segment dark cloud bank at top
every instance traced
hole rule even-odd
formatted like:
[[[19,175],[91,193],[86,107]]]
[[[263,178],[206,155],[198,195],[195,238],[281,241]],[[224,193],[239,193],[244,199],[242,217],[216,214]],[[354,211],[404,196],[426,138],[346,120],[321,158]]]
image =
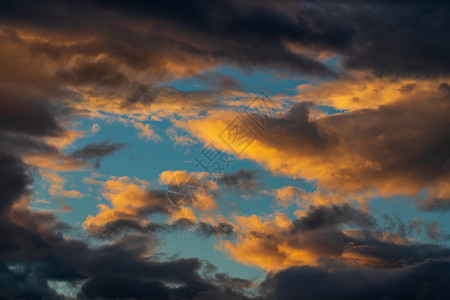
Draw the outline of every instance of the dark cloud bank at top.
[[[154,1],[148,2],[126,1],[84,1],[70,2],[42,1],[38,4],[32,1],[3,1],[0,5],[3,25],[33,26],[49,32],[66,32],[81,37],[91,37],[88,42],[82,42],[67,46],[58,46],[51,43],[33,43],[33,50],[58,60],[75,54],[92,55],[103,53],[136,69],[149,68],[162,70],[165,57],[179,55],[204,61],[237,64],[244,67],[259,66],[317,75],[335,76],[336,72],[317,60],[307,55],[289,51],[285,42],[297,43],[312,50],[331,51],[342,56],[344,68],[373,70],[377,75],[392,74],[407,76],[431,76],[448,75],[450,70],[449,51],[450,45],[448,32],[450,16],[448,2],[444,1],[325,1],[226,1],[202,2],[191,0],[177,1]],[[94,73],[86,71],[93,65],[84,64],[62,77],[75,83],[82,83],[94,74],[98,74],[103,84],[120,84],[127,81],[120,73],[113,74],[111,66],[104,63]],[[147,26],[148,32],[136,30],[136,24]],[[110,74],[108,78],[101,76],[106,70]],[[150,29],[158,25],[159,33]],[[155,59],[159,54],[161,59],[161,64]]]

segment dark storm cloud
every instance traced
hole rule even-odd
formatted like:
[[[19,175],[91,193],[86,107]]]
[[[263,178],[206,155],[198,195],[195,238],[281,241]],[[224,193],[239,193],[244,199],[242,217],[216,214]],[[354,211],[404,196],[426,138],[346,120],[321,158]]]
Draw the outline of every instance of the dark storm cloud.
[[[217,1],[205,3],[192,0],[179,1],[155,1],[143,3],[118,1],[78,1],[75,7],[69,2],[44,1],[38,5],[28,1],[4,1],[0,6],[5,22],[27,24],[53,30],[57,27],[63,30],[80,34],[92,28],[102,34],[102,38],[86,45],[84,52],[96,53],[101,47],[112,56],[121,57],[129,64],[137,67],[143,63],[148,65],[155,62],[147,60],[144,50],[150,50],[156,45],[165,50],[170,42],[179,50],[190,55],[245,66],[275,67],[285,70],[332,76],[334,72],[318,61],[302,54],[295,54],[287,48],[285,42],[291,42],[316,51],[330,51],[342,55],[344,64],[348,68],[373,70],[377,74],[392,74],[406,76],[436,76],[449,74],[450,66],[448,55],[450,45],[449,40],[450,15],[448,3],[443,1],[422,2],[416,1],[405,2],[371,1],[342,1],[338,3],[329,1],[282,1],[278,2],[260,1]],[[162,24],[172,36],[181,34],[189,36],[189,42],[161,37],[155,38],[152,44],[146,45],[133,38],[134,30],[122,24],[117,15],[143,23]],[[108,37],[109,28],[115,27],[115,36]],[[99,40],[107,41],[110,47],[99,46]]]
[[[17,271],[11,269],[4,263],[0,263],[0,298],[5,300],[26,299],[35,300],[45,299],[50,296],[56,300],[64,300],[64,297],[57,297],[54,291],[47,284],[37,277],[32,274],[30,268],[21,266],[21,269]]]
[[[155,86],[146,85],[140,84],[142,85],[133,86],[131,90],[132,90],[130,94],[127,98],[125,104],[141,103],[150,104],[157,98],[160,93],[160,88],[154,87]]]
[[[357,300],[361,299],[374,300],[408,300],[431,299],[447,299],[450,295],[450,288],[448,284],[450,277],[450,262],[446,260],[428,260],[414,266],[393,270],[373,270],[362,268],[356,268],[342,267],[328,270],[320,267],[293,267],[269,276],[263,284],[263,289],[269,294],[263,299],[282,299],[288,300],[299,299],[299,294],[303,300],[311,299],[318,300],[332,299],[337,300]]]
[[[2,229],[5,242],[10,243],[1,247],[4,253],[6,249],[9,255],[0,255],[1,266],[0,277],[8,280],[0,282],[0,291],[8,297],[15,299],[25,298],[30,299],[41,299],[46,296],[53,296],[57,293],[48,287],[48,280],[64,281],[70,283],[83,283],[78,295],[80,299],[109,298],[122,299],[134,297],[141,299],[191,299],[206,294],[211,293],[233,298],[233,292],[224,290],[217,284],[209,282],[200,276],[199,272],[203,264],[197,259],[184,259],[168,261],[158,261],[154,258],[144,255],[154,243],[151,238],[127,235],[111,244],[95,248],[89,248],[84,242],[64,239],[61,235],[48,231],[42,232],[8,223],[2,223]],[[26,216],[33,218],[33,214]]]
[[[308,45],[317,43],[325,45],[333,49],[339,48],[349,42],[351,29],[336,23],[331,26],[319,28],[315,28],[303,20],[298,16],[291,16],[275,5],[255,5],[255,2],[241,3],[233,1],[217,1],[213,3],[200,3],[195,1],[167,2],[159,1],[142,5],[128,5],[120,1],[108,2],[98,1],[103,5],[122,10],[130,14],[145,17],[149,16],[169,25],[182,27],[204,39],[209,39],[209,45],[214,47],[212,51],[202,53],[227,62],[235,62],[242,66],[258,65],[263,67],[272,66],[289,70],[328,75],[334,75],[332,71],[320,63],[304,55],[293,54],[282,43],[283,39],[300,41]],[[196,36],[192,36],[192,41],[198,41]]]
[[[59,77],[65,81],[70,84],[76,85],[89,84],[97,84],[103,86],[110,86],[117,87],[128,83],[127,77],[122,73],[117,70],[117,67],[112,64],[105,61],[99,61],[101,62],[89,63],[85,62],[74,66],[71,70],[61,70],[56,73],[56,76]]]
[[[43,102],[22,98],[21,95],[16,95],[6,92],[2,92],[0,87],[0,130],[29,134],[35,136],[56,135],[62,131],[55,118],[55,115],[51,108]]]
[[[28,262],[37,258],[36,263],[45,264],[51,256],[52,244],[64,247],[61,235],[52,232],[53,228],[64,228],[53,214],[39,213],[32,214],[27,210],[11,209],[12,205],[20,200],[22,196],[27,196],[27,185],[31,183],[31,179],[28,174],[25,166],[20,159],[10,154],[1,152],[0,157],[1,196],[0,209],[0,298],[5,299],[42,299],[47,296],[55,295],[54,291],[49,287],[46,279],[42,279],[40,272],[36,272]],[[52,279],[56,274],[67,279],[81,278],[76,273],[63,266],[55,266],[43,268],[50,273],[47,279]],[[73,251],[79,250],[77,242],[68,241],[65,246],[71,247]],[[48,229],[42,230],[42,221],[44,225]],[[14,223],[14,219],[18,220],[20,224]],[[38,231],[39,226],[42,231]]]
[[[427,3],[414,2],[410,3],[397,3],[361,1],[354,1],[337,3],[325,1],[317,1],[268,3],[221,1],[207,4],[194,1],[177,2],[173,4],[159,1],[144,5],[128,4],[117,1],[106,5],[127,11],[135,15],[150,16],[171,24],[177,24],[209,38],[219,46],[213,53],[225,60],[236,61],[242,65],[262,65],[270,63],[281,68],[295,71],[327,73],[326,69],[318,63],[301,55],[292,55],[279,40],[292,41],[314,49],[334,51],[344,56],[344,65],[353,68],[374,70],[377,74],[420,75],[433,76],[450,73],[450,62],[448,56],[450,45],[449,41],[450,15],[448,3],[443,2]]]
[[[78,298],[114,298],[118,299],[134,297],[141,299],[151,299],[158,296],[164,296],[160,299],[190,299],[201,294],[212,292],[232,297],[232,292],[222,291],[218,285],[208,282],[198,274],[202,264],[198,259],[184,259],[161,262],[144,255],[154,243],[151,238],[127,235],[111,244],[95,248],[90,248],[83,242],[75,240],[66,240],[60,234],[48,230],[42,231],[2,221],[2,232],[3,240],[7,244],[2,244],[0,258],[3,268],[0,268],[0,278],[8,279],[0,282],[0,291],[13,299],[25,298],[30,299],[41,299],[45,296],[56,295],[55,291],[48,287],[48,280],[64,281],[70,283],[83,283]],[[33,218],[34,214],[29,214],[22,217]],[[166,283],[174,283],[177,287],[172,287]]]
[[[142,104],[151,106],[153,104],[167,105],[169,108],[171,104],[176,104],[180,105],[189,102],[189,105],[201,110],[206,110],[220,107],[220,103],[214,99],[220,94],[209,89],[197,91],[184,91],[167,86],[157,86],[149,84],[138,84],[132,83],[126,92],[127,94],[125,101],[122,103],[123,107],[131,107],[136,104]]]
[[[351,22],[359,29],[355,32],[354,39],[355,43],[343,53],[345,57],[344,62],[347,67],[352,68],[373,70],[377,75],[391,74],[403,76],[420,75],[431,76],[448,75],[450,70],[450,60],[447,54],[450,47],[450,35],[449,31],[450,25],[450,7],[448,2],[439,1],[433,2],[421,2],[417,1],[390,3],[380,3],[365,1],[365,3],[352,3],[355,14],[350,13]],[[342,9],[343,17],[345,13]]]

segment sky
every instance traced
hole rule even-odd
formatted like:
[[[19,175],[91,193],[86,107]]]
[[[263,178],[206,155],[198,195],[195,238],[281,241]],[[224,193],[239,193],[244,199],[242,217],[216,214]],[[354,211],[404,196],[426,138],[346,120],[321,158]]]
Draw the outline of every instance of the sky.
[[[0,1],[0,299],[57,299],[258,300],[287,299],[450,300],[450,55],[450,6],[448,1],[371,1],[367,0],[257,1],[218,0],[92,1]]]

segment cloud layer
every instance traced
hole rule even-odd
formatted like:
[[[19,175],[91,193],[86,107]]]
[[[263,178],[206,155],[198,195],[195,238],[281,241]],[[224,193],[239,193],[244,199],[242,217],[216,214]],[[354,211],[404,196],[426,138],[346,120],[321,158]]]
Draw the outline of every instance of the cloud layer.
[[[421,211],[442,212],[450,209],[450,9],[448,1],[285,1],[254,1],[220,0],[212,2],[189,0],[140,2],[136,1],[19,1],[0,1],[0,233],[0,299],[256,299],[449,299],[450,249],[446,243],[449,237],[436,221],[418,217],[407,220],[386,213],[377,218],[368,201],[377,197],[407,196]],[[166,137],[177,146],[214,144],[219,150],[244,161],[247,167],[220,174],[176,170],[171,166],[157,172],[159,178],[141,179],[128,174],[99,174],[101,158],[122,154],[134,145],[95,136],[100,130],[100,122],[134,128],[142,142],[167,144]],[[236,262],[265,271],[261,282],[226,275],[200,256],[187,259],[160,253],[166,235],[180,233],[212,240],[215,248]],[[221,73],[228,68],[242,75],[255,70],[273,75],[272,81],[299,80],[295,90],[280,90],[269,98],[260,96],[242,76]],[[86,211],[77,228],[70,227],[59,214],[73,209],[64,201],[71,198],[82,201],[100,200],[96,211]],[[33,182],[62,208],[36,211],[32,203],[51,203],[33,189]],[[79,172],[91,172],[82,182],[87,186],[77,186]],[[78,126],[86,120],[97,122],[84,131]],[[258,201],[263,194],[274,206]],[[276,110],[276,114],[263,115],[266,108]],[[282,178],[291,180],[289,185],[280,185]],[[256,163],[265,170],[251,169]]]

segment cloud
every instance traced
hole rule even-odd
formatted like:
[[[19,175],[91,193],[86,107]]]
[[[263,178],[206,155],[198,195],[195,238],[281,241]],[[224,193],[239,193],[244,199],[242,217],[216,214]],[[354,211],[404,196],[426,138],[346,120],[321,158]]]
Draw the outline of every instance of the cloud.
[[[118,71],[114,65],[105,61],[91,62],[82,62],[76,65],[70,70],[60,70],[55,74],[66,82],[71,85],[96,84],[102,86],[118,86],[129,83],[126,76]]]
[[[256,179],[257,174],[261,172],[253,170],[239,170],[234,173],[230,174],[224,174],[220,176],[217,180],[217,182],[225,185],[229,189],[235,189],[239,191],[251,192],[257,189],[260,185]]]
[[[0,92],[0,98],[3,98],[0,102],[1,119],[0,124],[0,130],[4,130],[23,133],[38,136],[48,135],[53,136],[57,135],[61,132],[61,128],[57,123],[53,112],[52,112],[50,107],[43,102],[34,101],[30,99],[24,99],[17,95],[8,94]]]
[[[67,179],[59,175],[55,172],[53,172],[43,169],[40,170],[40,174],[44,180],[51,184],[50,185],[48,191],[48,193],[52,196],[60,196],[70,198],[77,198],[84,197],[82,193],[74,189],[69,191],[64,189],[64,185],[67,183]]]
[[[340,206],[334,205],[330,207],[311,207],[307,215],[293,222],[293,232],[302,231],[307,231],[331,226],[332,227],[340,224],[355,225],[358,227],[367,228],[373,226],[375,221],[368,215],[352,207],[348,204],[344,204]]]
[[[59,210],[60,213],[67,213],[72,211],[72,207],[68,205],[63,205]]]
[[[153,253],[158,240],[152,235],[126,235],[108,244],[94,247],[89,246],[87,242],[63,236],[72,229],[57,218],[52,212],[32,212],[27,206],[27,201],[22,198],[28,195],[27,186],[30,181],[25,167],[19,158],[2,153],[0,159],[0,175],[3,179],[0,224],[0,234],[2,240],[0,250],[0,296],[7,299],[22,299],[65,298],[52,288],[50,282],[56,281],[67,283],[68,287],[73,287],[77,298],[102,298],[159,297],[163,299],[188,299],[204,297],[218,299],[247,299],[241,291],[249,286],[248,281],[230,277],[215,272],[214,267],[197,259],[175,259],[166,261],[158,259]],[[120,188],[119,184],[126,179],[118,179],[119,183],[115,181],[110,182],[109,190]],[[133,192],[130,182],[124,182],[129,185],[128,192]],[[180,224],[170,226],[185,226]]]
[[[406,223],[401,220],[400,216],[396,215],[392,217],[386,214],[382,214],[383,227],[382,225],[383,231],[394,232],[403,237],[413,236],[415,234],[419,235],[423,233],[430,239],[436,241],[441,241],[448,240],[449,235],[442,232],[439,227],[437,222],[433,221],[429,221],[423,218],[417,217],[413,219]]]
[[[449,159],[448,154],[448,118],[450,108],[446,94],[439,91],[425,97],[415,98],[384,105],[376,109],[365,109],[313,119],[309,118],[310,103],[296,103],[282,116],[267,119],[265,129],[255,131],[248,115],[235,112],[215,112],[206,117],[177,123],[206,144],[212,141],[217,148],[229,153],[234,153],[233,148],[238,143],[248,145],[240,154],[240,158],[247,158],[259,163],[272,173],[310,180],[317,180],[320,188],[352,195],[362,192],[373,192],[387,196],[395,194],[415,195],[424,189],[438,195],[440,199],[449,199],[445,183],[449,175],[449,170],[445,162]],[[223,132],[237,120],[241,120],[239,141],[233,144],[233,140],[223,139]],[[229,132],[227,136],[236,136]]]
[[[147,140],[148,140],[152,139],[157,141],[161,140],[161,137],[157,134],[155,133],[153,129],[151,129],[149,124],[145,124],[137,122],[133,120],[131,122],[136,129],[140,130],[139,135],[141,137]]]
[[[111,143],[107,140],[103,142],[97,142],[89,144],[80,149],[77,150],[72,153],[72,156],[77,157],[88,159],[95,158],[99,158],[111,155],[115,152],[126,146],[122,143]]]
[[[217,72],[206,72],[199,74],[194,77],[204,84],[205,84],[211,89],[216,89],[221,91],[236,90],[241,90],[242,88],[240,83],[235,80],[232,76],[226,75],[221,74]]]
[[[47,142],[47,143],[57,148],[58,149],[64,149],[73,144],[74,141],[80,138],[84,137],[85,133],[84,131],[78,130],[65,130],[64,133],[59,135],[55,137],[50,136],[43,139]]]
[[[334,299],[338,300],[357,299],[432,299],[447,298],[450,292],[446,283],[449,279],[449,269],[450,265],[447,259],[440,260],[431,259],[416,265],[394,270],[377,270],[361,268],[347,267],[326,268],[318,267],[293,267],[267,277],[262,286],[267,295],[261,299],[297,299],[299,294],[304,299]]]
[[[286,207],[290,205],[290,203],[294,201],[295,199],[300,200],[306,193],[304,190],[298,187],[290,186],[285,186],[279,189],[274,189],[274,193],[276,197],[276,201],[282,206]]]
[[[10,153],[14,153],[22,158],[27,164],[37,166],[43,168],[60,171],[81,170],[87,167],[87,164],[84,160],[72,157],[61,153],[57,147],[66,144],[62,140],[66,139],[72,140],[73,135],[68,131],[65,132],[56,139],[63,139],[61,140],[48,140],[48,137],[41,139],[26,134],[4,131],[6,132],[0,131],[0,137],[3,141],[0,145],[0,151]]]
[[[219,224],[215,226],[204,222],[200,222],[197,227],[196,230],[197,232],[202,234],[206,236],[217,235],[222,235],[229,236],[233,234],[233,225],[226,223],[219,223]]]
[[[165,133],[167,134],[169,138],[175,142],[175,144],[185,146],[194,144],[199,143],[193,139],[190,135],[186,133],[182,133],[176,130],[178,129],[174,127],[170,127],[172,128],[167,129]]]
[[[167,190],[150,188],[150,183],[136,178],[132,179],[125,177],[111,177],[106,182],[96,181],[95,184],[101,184],[103,188],[102,195],[111,205],[98,204],[99,211],[95,216],[89,215],[82,226],[92,234],[99,237],[111,237],[126,232],[152,233],[157,232],[169,232],[184,229],[191,229],[195,232],[204,236],[232,236],[234,226],[218,213],[218,205],[215,198],[219,196],[219,189],[215,181],[211,180],[207,173],[190,173],[180,170],[174,171],[168,170],[160,174],[160,183],[168,185]],[[148,217],[153,214],[167,216],[166,223],[155,223]]]
[[[70,287],[78,287],[75,298],[248,299],[249,281],[220,274],[199,259],[160,259],[157,233],[184,230],[219,239],[219,248],[238,261],[272,272],[263,284],[262,297],[287,299],[301,296],[317,299],[381,299],[448,298],[448,248],[437,244],[449,237],[433,222],[417,219],[405,224],[385,216],[384,228],[369,215],[367,208],[357,209],[343,202],[365,195],[391,196],[398,193],[417,197],[416,203],[425,211],[449,209],[449,84],[449,11],[447,2],[330,1],[282,2],[221,0],[200,5],[192,0],[144,3],[112,1],[57,2],[50,0],[37,3],[26,1],[0,1],[0,141],[0,298],[36,299],[60,297],[51,282],[65,283]],[[89,233],[109,239],[110,244],[91,246],[50,212],[33,212],[28,205],[32,201],[29,165],[48,175],[50,193],[56,196],[80,196],[79,191],[65,189],[66,178],[56,173],[86,169],[88,159],[99,159],[123,148],[124,144],[107,141],[90,144],[67,155],[60,152],[85,133],[73,127],[79,117],[100,118],[135,126],[144,137],[158,138],[149,121],[168,118],[177,126],[182,126],[205,144],[217,139],[220,150],[235,153],[218,136],[237,117],[250,118],[225,109],[236,108],[227,97],[245,96],[235,78],[213,71],[222,66],[285,72],[335,80],[315,85],[300,85],[298,96],[277,95],[297,103],[284,115],[266,119],[270,129],[259,134],[240,156],[258,162],[274,174],[317,181],[318,191],[306,194],[290,186],[277,190],[277,197],[284,204],[301,199],[301,210],[314,203],[312,208],[295,212],[296,220],[289,219],[286,214],[276,213],[265,217],[234,215],[230,221],[217,213],[218,186],[204,174],[170,170],[160,175],[161,183],[169,184],[176,175],[191,187],[188,202],[183,195],[168,198],[165,190],[155,189],[146,181],[124,177],[110,177],[106,182],[96,181],[107,204],[99,204],[99,212],[88,217],[82,225]],[[258,188],[254,173],[243,170],[220,177],[220,185],[247,192]],[[209,86],[204,90],[183,90],[168,86],[171,80],[191,78]],[[328,116],[313,105],[329,105],[349,112]],[[156,213],[166,218],[167,223],[149,223],[148,216]],[[182,144],[197,142],[190,137],[173,134],[175,140]],[[71,207],[63,206],[59,212],[69,211]],[[434,243],[421,242],[423,236]]]
[[[124,88],[116,88],[102,92],[98,90],[84,89],[73,89],[79,94],[82,100],[72,101],[68,104],[78,115],[84,116],[101,117],[105,118],[104,112],[110,114],[119,116],[123,115],[133,119],[139,124],[148,119],[157,120],[174,116],[182,116],[188,118],[193,117],[210,110],[218,109],[225,106],[217,98],[222,97],[223,93],[218,91],[203,90],[195,91],[183,91],[171,87],[163,86],[156,87],[151,84],[146,83],[137,86],[134,84]],[[128,123],[129,119],[114,118],[110,116],[111,120],[121,121]]]
[[[15,200],[20,196],[25,193],[27,186],[31,183],[31,179],[25,174],[25,166],[21,160],[13,155],[6,153],[0,152],[0,183],[2,194],[0,204],[0,217],[2,217],[10,208]]]
[[[450,251],[447,247],[425,242],[415,239],[418,226],[427,228],[421,224],[415,224],[411,223],[409,231],[394,230],[393,226],[389,227],[384,226],[367,213],[353,207],[348,204],[339,205],[310,207],[302,216],[295,220],[290,220],[285,214],[279,213],[266,217],[250,216],[238,216],[234,217],[236,240],[221,240],[217,248],[227,253],[238,262],[248,265],[257,266],[267,271],[276,272],[291,266],[330,266],[334,264],[350,266],[359,266],[388,269],[397,268],[422,262],[429,258],[438,258],[450,256]],[[401,222],[396,223],[399,228],[403,226]]]
[[[55,7],[50,1],[33,8],[33,17],[29,16],[27,4],[8,1],[2,4],[2,18],[9,24],[19,25],[25,30],[39,28],[41,34],[46,34],[48,38],[33,44],[33,52],[42,53],[53,59],[79,55],[92,56],[102,53],[110,60],[137,70],[150,69],[152,73],[161,76],[185,76],[194,74],[223,62],[244,67],[265,67],[332,77],[336,73],[319,60],[334,55],[341,57],[343,66],[348,69],[371,70],[379,75],[390,74],[404,76],[438,76],[449,72],[446,54],[449,46],[446,29],[449,25],[448,10],[442,1],[427,3],[390,3],[385,1],[380,3],[347,1],[337,4],[324,0],[311,3],[298,3],[284,2],[242,3],[234,1],[220,1],[200,6],[191,1],[163,3],[158,1],[153,3],[137,4],[98,1],[79,3],[77,12],[69,1]],[[60,43],[51,43],[48,36],[56,35],[59,30],[70,34],[73,43],[67,43],[68,36]],[[71,20],[71,25],[60,26],[66,20]],[[105,81],[105,76],[97,76],[96,80]],[[110,10],[110,15],[95,13]],[[108,72],[115,81],[114,72]],[[322,53],[331,53],[327,57]]]
[[[225,299],[238,297],[245,298],[239,291],[239,284],[235,292],[230,289],[221,288],[219,280],[208,280],[199,274],[204,264],[197,259],[177,259],[169,261],[158,261],[152,255],[152,249],[155,245],[155,239],[150,236],[145,237],[129,235],[119,239],[110,244],[93,248],[87,246],[84,242],[71,239],[65,239],[60,235],[47,230],[41,226],[42,231],[10,223],[6,223],[2,220],[1,230],[9,243],[0,247],[0,256],[1,262],[0,275],[3,279],[0,283],[0,289],[5,296],[15,298],[40,299],[44,297],[62,297],[54,290],[49,287],[49,281],[59,281],[81,286],[76,298],[128,298],[133,297],[144,298],[150,296],[165,299],[189,299],[207,294],[214,294]],[[14,253],[14,263],[8,263],[4,260]],[[34,213],[21,216],[33,219],[38,215]],[[232,283],[231,279],[228,284]]]
[[[190,17],[184,17],[172,9],[172,5],[157,3],[133,6],[116,3],[97,2],[96,4],[80,4],[80,8],[98,10],[111,10],[114,15],[120,15],[124,20],[137,19],[147,28],[145,34],[136,30],[119,19],[103,17],[104,26],[85,26],[98,24],[98,15],[86,14],[78,15],[79,19],[75,18],[74,11],[68,18],[74,21],[72,25],[65,28],[65,32],[77,32],[90,38],[90,42],[59,46],[48,43],[38,43],[35,47],[38,51],[55,56],[70,55],[74,53],[87,55],[101,52],[114,59],[135,69],[152,68],[154,72],[165,73],[169,72],[186,76],[223,61],[244,66],[281,67],[294,71],[298,70],[318,74],[333,75],[332,71],[324,65],[305,55],[294,54],[285,47],[281,40],[299,37],[301,42],[310,43],[318,40],[334,48],[336,44],[345,43],[347,30],[341,26],[322,28],[320,33],[304,23],[288,17],[281,11],[265,6],[242,8],[232,2],[223,1],[201,7],[188,1],[183,4],[183,9]],[[34,17],[25,21],[21,15],[25,10],[21,5],[9,3],[3,5],[3,16],[11,22],[46,28],[42,18],[46,15],[47,24],[51,23],[55,25],[62,21],[59,17],[54,18],[49,16],[66,15],[65,10],[71,8],[70,2],[64,4],[65,9],[57,8],[50,5],[44,5],[50,13],[46,14],[37,7]],[[226,19],[215,19],[213,11],[221,11],[221,15],[229,15]],[[151,31],[153,24],[168,25],[169,21],[170,26],[160,27],[160,32]],[[112,26],[122,29],[111,32]],[[336,34],[340,37],[333,40],[332,34]],[[185,39],[182,35],[189,35],[191,39]],[[90,34],[86,28],[91,28]],[[165,15],[164,20],[159,17]],[[99,28],[93,32],[92,28]]]
[[[120,150],[127,145],[123,143],[110,143],[109,139],[102,142],[95,142],[87,145],[75,151],[71,155],[72,157],[86,159],[86,160],[91,159],[95,159],[95,165],[98,169],[100,163],[100,159],[101,159],[107,156],[111,156],[114,153]]]
[[[77,171],[83,170],[87,168],[88,164],[83,160],[74,158],[70,156],[65,155],[58,153],[42,154],[38,154],[24,155],[23,158],[24,162],[29,165],[54,171],[62,172]]]
[[[102,226],[98,226],[96,231],[91,231],[91,234],[95,237],[106,239],[111,239],[122,235],[125,233],[143,233],[147,234],[160,233],[171,232],[184,229],[187,229],[194,226],[196,224],[190,220],[186,219],[181,219],[174,222],[170,224],[149,222],[145,223],[130,219],[115,219],[117,220],[110,221],[106,223]]]
[[[185,230],[189,230],[201,236],[206,237],[214,236],[219,237],[219,236],[230,237],[234,234],[233,225],[229,223],[218,223],[216,226],[205,222],[197,222],[194,220],[183,218],[181,218],[169,224],[163,223],[148,222],[144,223],[129,219],[119,219],[108,222],[101,227],[97,227],[97,231],[91,232],[94,237],[105,239],[112,239],[122,235],[132,233],[155,234],[167,233]]]
[[[168,184],[168,197],[175,205],[182,206],[190,206],[201,212],[213,211],[217,209],[218,206],[215,200],[217,196],[218,188],[217,183],[211,179],[209,174],[204,172],[195,172],[189,173],[182,170],[171,171],[173,170],[168,170],[161,173],[159,178],[160,184]]]
[[[95,232],[101,230],[101,227],[107,223],[122,219],[136,220],[141,221],[149,214],[156,213],[169,214],[174,208],[172,204],[167,196],[167,192],[161,190],[149,189],[149,183],[144,181],[131,179],[128,177],[111,177],[108,181],[104,182],[102,196],[110,202],[112,207],[105,204],[99,204],[99,213],[95,216],[89,215],[82,225],[87,231]]]
[[[218,190],[217,184],[208,178],[206,173],[195,173],[191,174],[184,171],[164,171],[160,176],[160,184],[168,184],[167,190],[151,188],[149,182],[135,178],[123,177],[111,177],[105,182],[98,181],[94,183],[103,185],[102,195],[111,205],[98,204],[99,211],[95,216],[89,215],[83,223],[83,228],[96,235],[104,235],[104,232],[119,232],[121,227],[125,230],[134,230],[140,232],[144,232],[156,230],[170,230],[157,225],[148,223],[148,216],[154,214],[164,215],[168,217],[167,221],[171,227],[178,228],[179,222],[186,222],[190,227],[198,223],[197,215],[206,220],[219,208],[215,200]],[[211,231],[210,236],[215,230],[218,235],[226,229],[226,225],[212,224],[210,219],[208,225],[199,223],[199,232]]]
[[[436,79],[423,79],[401,78],[390,76],[377,77],[368,72],[351,72],[348,77],[343,77],[335,80],[323,82],[316,84],[307,83],[297,86],[298,94],[293,98],[297,101],[306,101],[311,102],[317,105],[325,105],[334,107],[341,110],[376,109],[383,105],[388,105],[396,102],[407,101],[412,98],[419,98],[441,97],[440,85],[448,78]]]

